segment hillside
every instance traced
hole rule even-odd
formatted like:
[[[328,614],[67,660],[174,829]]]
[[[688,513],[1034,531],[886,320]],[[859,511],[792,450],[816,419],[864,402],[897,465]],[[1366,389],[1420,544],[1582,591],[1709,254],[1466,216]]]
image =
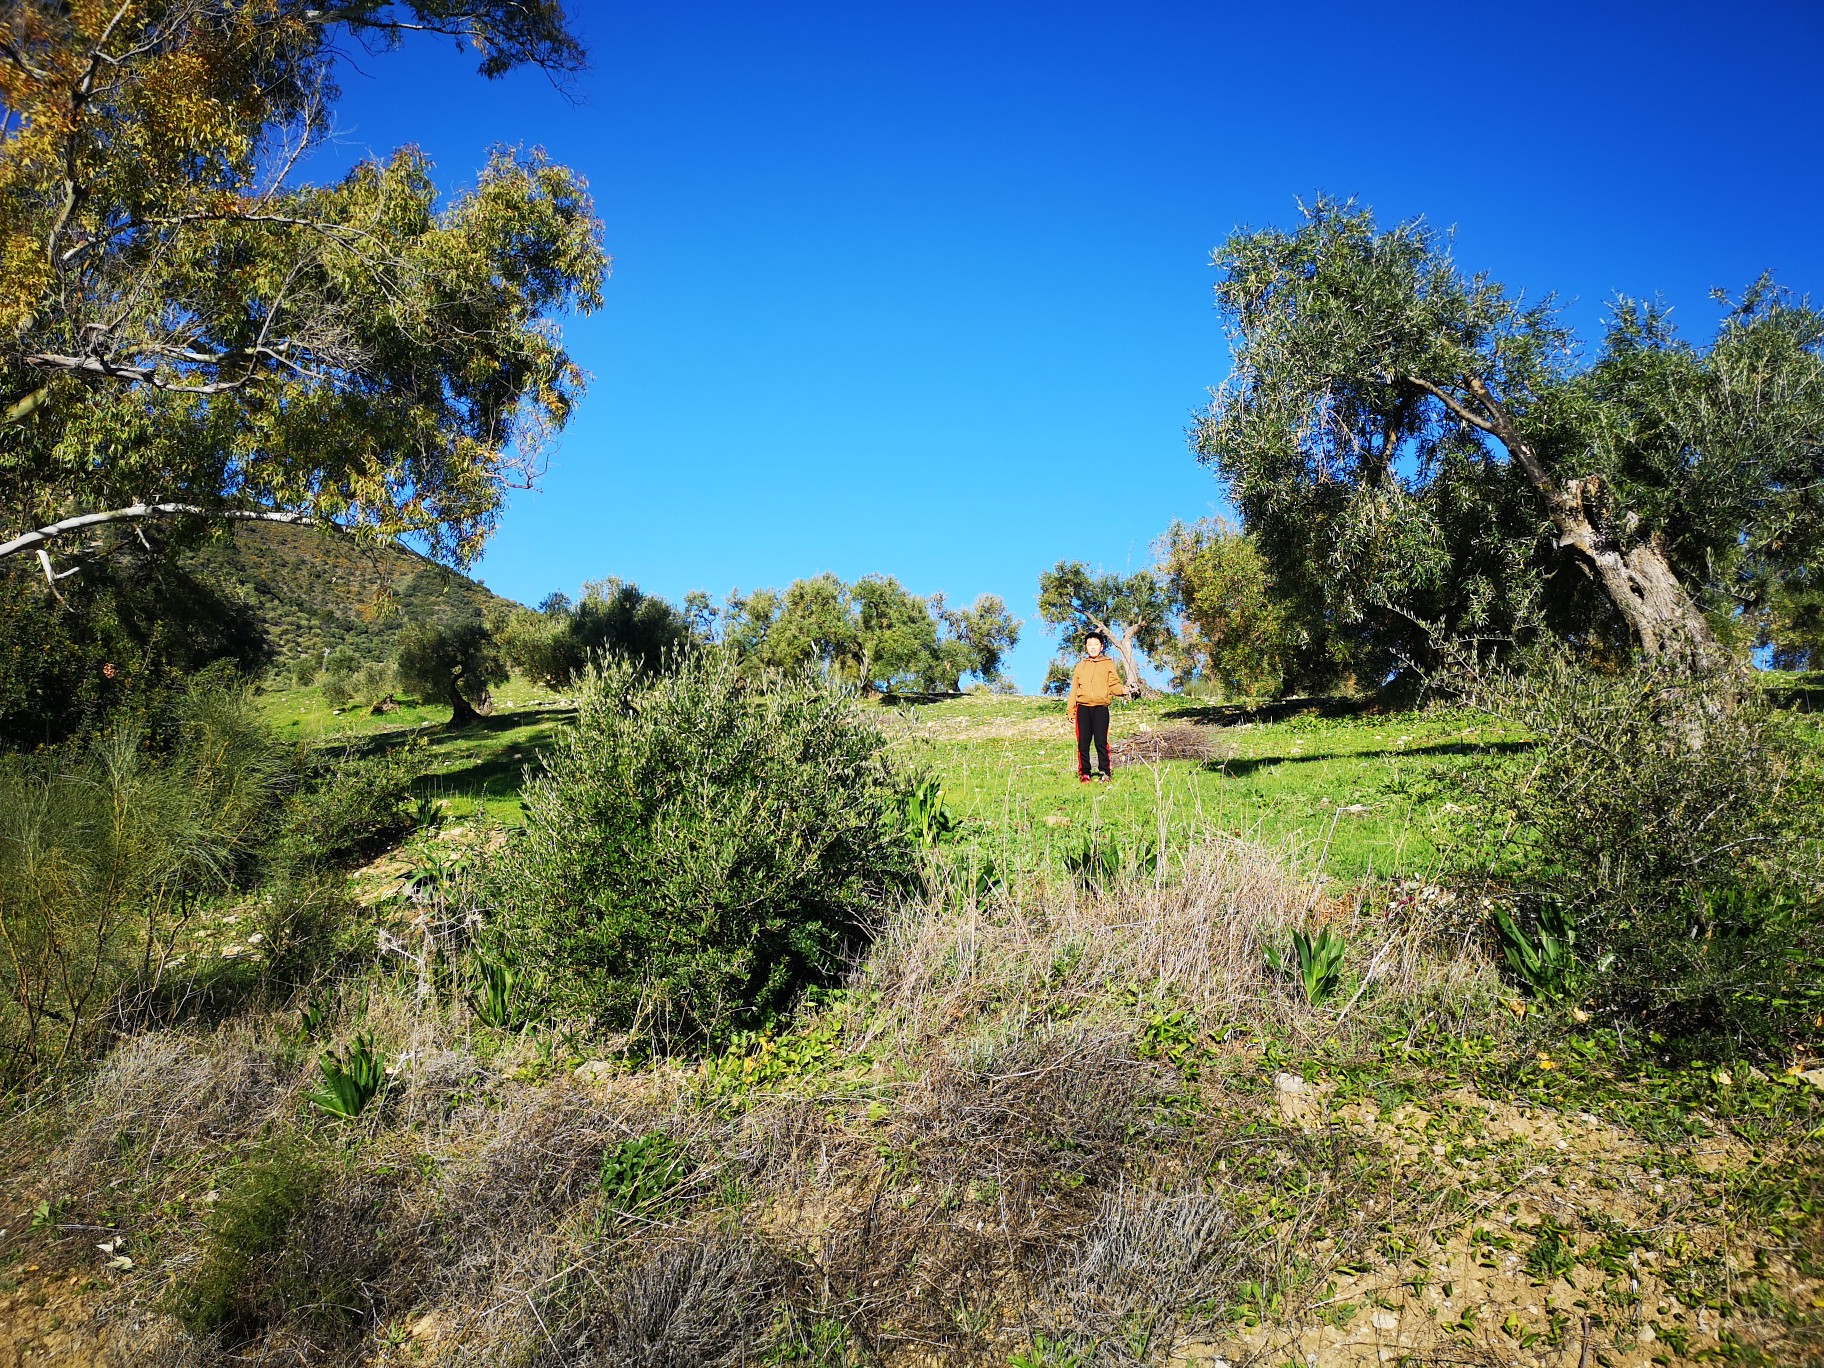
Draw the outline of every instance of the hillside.
[[[249,605],[258,616],[269,637],[275,660],[281,664],[344,647],[365,661],[389,657],[395,636],[405,625],[451,612],[480,613],[513,605],[475,581],[397,544],[378,544],[319,529],[264,523],[234,525],[232,534],[195,552],[191,565],[200,578]]]

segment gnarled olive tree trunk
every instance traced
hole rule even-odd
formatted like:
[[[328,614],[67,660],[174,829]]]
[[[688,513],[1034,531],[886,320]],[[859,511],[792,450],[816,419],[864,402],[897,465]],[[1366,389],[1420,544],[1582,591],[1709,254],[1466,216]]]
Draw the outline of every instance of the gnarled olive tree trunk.
[[[1533,486],[1558,532],[1560,548],[1574,553],[1581,568],[1599,583],[1645,655],[1687,675],[1722,666],[1731,658],[1676,575],[1656,534],[1627,544],[1636,519],[1631,512],[1617,520],[1609,510],[1605,481],[1594,475],[1560,481],[1549,471],[1508,410],[1481,378],[1469,375],[1461,382],[1469,401],[1422,377],[1410,376],[1409,383],[1441,400],[1457,417],[1499,440]]]

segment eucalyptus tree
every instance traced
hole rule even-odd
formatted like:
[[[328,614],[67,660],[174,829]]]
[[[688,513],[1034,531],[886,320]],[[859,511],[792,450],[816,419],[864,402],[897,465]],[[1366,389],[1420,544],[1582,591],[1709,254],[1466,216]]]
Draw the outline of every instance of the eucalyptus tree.
[[[1566,637],[1616,641],[1681,671],[1727,660],[1726,640],[1740,614],[1819,556],[1824,465],[1824,316],[1764,279],[1725,306],[1721,326],[1707,348],[1681,340],[1664,308],[1619,300],[1594,358],[1584,357],[1551,296],[1533,300],[1457,265],[1447,237],[1417,220],[1382,230],[1365,207],[1320,198],[1295,229],[1238,230],[1218,252],[1218,303],[1228,322],[1235,365],[1196,429],[1198,454],[1225,478],[1306,646],[1294,673],[1379,672],[1423,654],[1437,630],[1511,638],[1548,630]]]
[[[350,0],[123,0],[101,3],[19,0],[0,15],[0,559],[35,552],[50,578],[53,553],[77,562],[105,545],[109,526],[162,517],[309,521],[422,538],[440,557],[466,563],[490,533],[507,488],[535,478],[544,442],[567,420],[583,382],[550,321],[562,311],[596,307],[607,265],[584,181],[536,152],[496,151],[472,186],[441,199],[427,160],[414,148],[360,163],[326,185],[303,182],[299,170],[330,129],[338,57],[351,44],[384,49],[412,33],[444,34],[477,52],[484,77],[529,64],[561,77],[583,60],[557,0]]]

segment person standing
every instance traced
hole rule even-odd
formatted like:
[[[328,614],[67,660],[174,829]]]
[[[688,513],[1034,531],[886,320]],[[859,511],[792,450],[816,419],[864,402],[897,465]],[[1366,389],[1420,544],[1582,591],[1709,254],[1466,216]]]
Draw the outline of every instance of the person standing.
[[[1085,636],[1085,654],[1074,669],[1071,681],[1068,712],[1074,723],[1077,738],[1080,782],[1106,781],[1111,778],[1109,747],[1109,705],[1112,697],[1128,695],[1129,689],[1114,664],[1104,653],[1106,643],[1100,633],[1092,632]],[[1093,743],[1099,768],[1093,775],[1090,768],[1090,752]]]

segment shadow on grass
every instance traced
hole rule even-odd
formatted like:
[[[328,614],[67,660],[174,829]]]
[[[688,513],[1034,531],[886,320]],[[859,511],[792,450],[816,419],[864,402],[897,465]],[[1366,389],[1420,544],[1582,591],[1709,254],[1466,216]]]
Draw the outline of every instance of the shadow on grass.
[[[1228,727],[1249,723],[1274,723],[1300,716],[1310,716],[1330,720],[1377,714],[1387,710],[1385,704],[1373,697],[1309,696],[1275,700],[1212,704],[1187,703],[1163,712],[1166,719],[1187,721],[1195,725]]]
[[[1535,743],[1527,741],[1503,741],[1483,743],[1463,742],[1441,743],[1423,746],[1395,747],[1349,752],[1319,753],[1232,759],[1225,761],[1211,761],[1202,767],[1207,771],[1240,779],[1282,765],[1338,760],[1365,760],[1390,757],[1451,756],[1509,754],[1530,749]]]

